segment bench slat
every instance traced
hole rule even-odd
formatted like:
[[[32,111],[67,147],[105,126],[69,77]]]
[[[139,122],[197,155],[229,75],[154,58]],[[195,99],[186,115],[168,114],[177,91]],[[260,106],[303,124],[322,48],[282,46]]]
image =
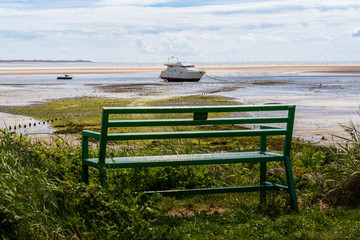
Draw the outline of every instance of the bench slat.
[[[145,191],[144,194],[150,195],[156,193],[158,193],[164,196],[175,196],[204,194],[225,193],[251,192],[264,190],[283,189],[288,190],[288,187],[283,185],[275,184],[267,184],[269,185],[265,185],[243,186],[230,187],[208,188],[189,189],[171,190],[149,191]]]
[[[194,131],[172,132],[164,132],[142,133],[130,133],[112,134],[108,134],[107,140],[137,140],[160,139],[165,139],[188,138],[200,138],[229,137],[252,136],[264,136],[285,135],[288,133],[287,130],[282,128],[283,129],[270,129],[248,130],[240,130],[218,131]]]
[[[118,168],[141,167],[169,166],[197,165],[208,164],[222,164],[233,163],[256,162],[279,161],[284,161],[284,155],[270,152],[263,153],[257,152],[228,152],[226,153],[193,154],[173,155],[149,156],[129,157],[105,158],[105,166],[109,168]],[[98,158],[90,158],[84,160],[86,165],[97,167],[98,165]]]
[[[232,124],[250,124],[273,123],[285,123],[290,119],[287,117],[260,117],[258,118],[251,117],[247,118],[216,118],[204,120],[180,119],[166,119],[144,120],[110,120],[107,126],[110,127],[128,127],[159,126],[181,126],[204,125],[209,125]]]
[[[103,111],[109,114],[126,114],[161,113],[183,113],[206,112],[237,112],[260,111],[285,111],[291,108],[295,108],[295,105],[272,104],[274,105],[237,105],[215,106],[194,106],[190,107],[176,106],[168,107],[164,106],[160,107],[104,107]]]

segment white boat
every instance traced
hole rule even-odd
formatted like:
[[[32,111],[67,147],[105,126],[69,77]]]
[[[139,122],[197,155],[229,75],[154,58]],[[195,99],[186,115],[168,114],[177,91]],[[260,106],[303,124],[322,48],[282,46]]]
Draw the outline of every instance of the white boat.
[[[191,65],[183,64],[179,61],[177,57],[169,57],[168,62],[164,64],[167,68],[166,70],[161,72],[160,77],[160,78],[168,81],[169,82],[196,82],[200,80],[205,73],[205,71],[197,69],[194,65]]]

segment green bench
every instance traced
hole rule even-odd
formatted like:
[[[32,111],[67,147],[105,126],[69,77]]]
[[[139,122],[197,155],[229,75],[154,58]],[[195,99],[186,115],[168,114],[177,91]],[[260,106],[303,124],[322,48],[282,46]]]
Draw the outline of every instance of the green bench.
[[[181,106],[167,107],[103,107],[102,114],[101,131],[97,132],[85,130],[82,131],[82,181],[89,185],[89,167],[93,167],[99,170],[101,184],[106,187],[106,168],[126,168],[172,166],[217,164],[260,163],[260,178],[259,185],[230,187],[192,189],[156,191],[165,196],[217,193],[247,192],[260,191],[260,200],[263,204],[266,200],[266,190],[283,189],[289,193],[292,210],[298,211],[297,202],[290,159],[290,153],[295,110],[295,105],[286,105],[274,104],[272,105],[257,105],[195,106],[185,107]],[[194,154],[125,157],[106,157],[106,147],[110,141],[142,141],[164,139],[180,139],[221,138],[237,137],[260,137],[260,147],[258,151],[246,152],[225,152]],[[287,186],[266,182],[266,163],[276,161],[283,162],[287,178]],[[282,153],[268,152],[266,142],[267,136],[284,136],[284,141]],[[97,158],[89,158],[89,137],[99,140],[99,153]],[[129,133],[121,133],[121,128],[132,128],[139,129],[146,126],[147,132],[136,131]],[[150,116],[155,117],[154,119],[132,119],[133,116]],[[210,118],[209,115],[221,116],[228,115],[227,117]],[[223,125],[214,130],[208,130],[215,125]],[[207,130],[199,130],[197,126],[206,126]],[[192,126],[190,130],[182,130],[186,126]],[[238,125],[250,127],[240,129]],[[151,194],[155,191],[149,191],[145,194]],[[109,133],[109,128],[114,129]]]

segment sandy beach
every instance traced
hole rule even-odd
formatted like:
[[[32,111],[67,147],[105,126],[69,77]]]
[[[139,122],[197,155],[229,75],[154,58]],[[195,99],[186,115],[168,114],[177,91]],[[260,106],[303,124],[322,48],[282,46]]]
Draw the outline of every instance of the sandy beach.
[[[345,76],[360,76],[360,66],[327,66],[217,66],[197,67],[205,70],[208,74],[198,83],[166,83],[157,78],[159,74],[166,67],[25,67],[21,68],[5,67],[0,67],[0,107],[13,106],[21,106],[66,98],[89,97],[130,98],[162,98],[175,96],[198,95],[218,95],[231,98],[240,103],[245,104],[290,103],[297,105],[296,119],[294,136],[315,142],[327,144],[333,141],[332,135],[345,135],[341,124],[348,124],[350,120],[357,121],[358,117],[359,103],[356,90],[351,91],[351,87],[356,85],[336,85],[336,79],[330,84],[319,83],[314,81],[304,82],[297,82],[283,78],[275,81],[265,77],[274,76]],[[5,115],[3,112],[0,116],[0,128],[25,124],[38,121],[23,116]],[[71,74],[75,76],[72,81],[56,81],[56,75]],[[257,76],[246,80],[246,76]],[[230,80],[222,81],[223,76]],[[244,80],[238,82],[237,77]]]
[[[293,74],[297,75],[332,74],[360,74],[360,66],[354,65],[347,65],[341,66],[335,65],[313,66],[274,66],[268,65],[270,66],[198,66],[199,69],[205,70],[209,73],[221,73],[236,72],[243,73],[243,75],[257,75],[261,74],[268,75]],[[50,67],[8,68],[4,67],[0,69],[0,75],[16,75],[39,74],[108,74],[117,73],[121,74],[130,73],[144,73],[155,72],[157,73],[165,69],[165,67],[64,67],[58,68]]]

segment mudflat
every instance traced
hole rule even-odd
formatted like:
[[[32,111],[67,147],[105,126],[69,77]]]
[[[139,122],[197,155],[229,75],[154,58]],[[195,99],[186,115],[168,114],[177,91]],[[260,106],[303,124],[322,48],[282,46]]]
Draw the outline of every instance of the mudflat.
[[[201,66],[197,68],[206,70],[206,76],[197,83],[168,83],[158,79],[159,72],[166,67],[32,67],[0,68],[0,107],[13,106],[20,106],[65,98],[92,97],[119,98],[141,98],[158,99],[176,96],[201,95],[218,95],[228,97],[242,104],[292,103],[297,105],[294,136],[313,141],[327,144],[337,140],[332,135],[346,136],[342,126],[358,120],[359,104],[358,93],[360,89],[360,66],[356,65],[332,66],[325,66]],[[18,124],[26,124],[30,120],[21,116],[11,116],[0,113],[0,128]],[[75,77],[71,80],[56,81],[56,76],[61,74],[70,74]]]

